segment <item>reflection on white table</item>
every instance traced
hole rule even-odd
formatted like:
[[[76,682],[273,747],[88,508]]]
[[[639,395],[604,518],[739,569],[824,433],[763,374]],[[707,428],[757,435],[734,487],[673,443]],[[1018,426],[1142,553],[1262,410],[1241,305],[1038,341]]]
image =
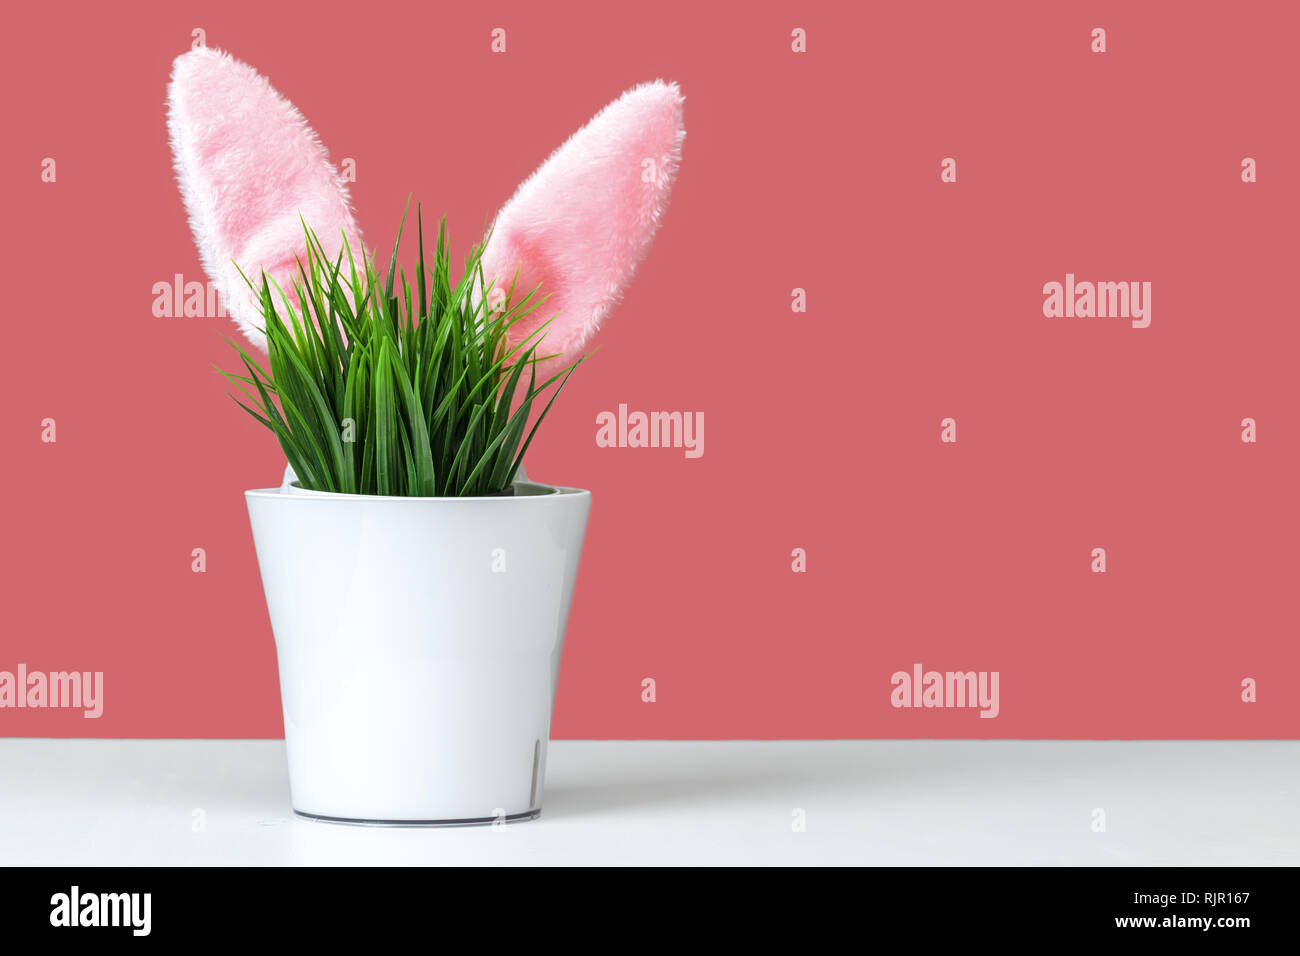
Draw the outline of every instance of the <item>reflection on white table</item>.
[[[1300,865],[1300,743],[1291,741],[1144,742],[1042,741],[554,741],[540,820],[496,828],[378,829],[316,823],[295,817],[290,806],[283,740],[2,740],[0,746],[0,865],[689,864]]]

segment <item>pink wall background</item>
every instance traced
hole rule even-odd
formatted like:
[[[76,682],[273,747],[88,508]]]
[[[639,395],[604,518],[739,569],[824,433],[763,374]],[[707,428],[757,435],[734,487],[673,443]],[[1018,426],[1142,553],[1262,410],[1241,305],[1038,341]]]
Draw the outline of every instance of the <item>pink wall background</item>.
[[[685,161],[664,228],[593,361],[574,377],[529,458],[535,477],[592,488],[595,504],[560,680],[555,737],[1294,737],[1300,710],[1295,699],[1300,439],[1295,291],[1300,13],[1293,4],[769,4],[369,4],[336,18],[312,4],[22,5],[0,33],[6,116],[0,170],[5,189],[4,557],[0,668],[103,670],[106,711],[97,722],[68,711],[0,710],[0,734],[43,736],[280,736],[275,653],[240,492],[276,482],[283,463],[274,441],[233,405],[212,366],[233,367],[227,320],[152,317],[153,285],[176,274],[204,280],[171,173],[163,117],[169,61],[189,46],[192,28],[262,70],[310,119],[335,157],[357,159],[354,199],[369,242],[388,244],[408,193],[445,215],[459,249],[552,148],[628,85],[657,76],[679,80],[687,97]],[[913,666],[1000,671],[1001,714],[891,708],[889,676]],[[1069,272],[1083,279],[1152,281],[1153,324],[1044,318],[1042,285]],[[595,447],[595,414],[618,407],[704,411],[706,453]],[[940,444],[939,421],[957,418],[959,443]],[[491,28],[507,29],[508,53],[489,52]],[[1094,26],[1108,29],[1108,53],[1089,52]],[[958,183],[940,183],[939,162],[958,159]],[[1109,572],[1090,573],[1092,548],[1107,548]],[[808,30],[808,53],[790,52],[791,28]],[[792,288],[807,289],[808,313],[791,314]],[[1259,182],[1240,182],[1244,156],[1258,160]],[[40,442],[42,418],[57,419],[57,444]],[[808,573],[791,573],[793,547],[808,550]],[[1245,416],[1258,421],[1258,444],[1239,440]],[[1258,703],[1241,702],[1242,678],[1258,680]],[[206,548],[208,572],[191,573],[192,548]],[[57,183],[40,181],[42,158],[56,158]],[[642,678],[656,678],[657,702],[641,702]]]

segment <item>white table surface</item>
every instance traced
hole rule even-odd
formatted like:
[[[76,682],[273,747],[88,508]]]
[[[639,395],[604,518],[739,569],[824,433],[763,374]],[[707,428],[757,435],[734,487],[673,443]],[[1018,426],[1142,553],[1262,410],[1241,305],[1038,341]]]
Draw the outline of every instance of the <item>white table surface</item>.
[[[387,829],[325,824],[295,818],[290,807],[283,740],[0,740],[0,865],[657,864],[962,864],[1205,865],[1300,864],[1300,742],[826,741],[755,742],[553,741],[542,818],[499,828]],[[1105,832],[1093,831],[1096,808],[1105,812]],[[795,810],[805,811],[806,831],[795,832]]]

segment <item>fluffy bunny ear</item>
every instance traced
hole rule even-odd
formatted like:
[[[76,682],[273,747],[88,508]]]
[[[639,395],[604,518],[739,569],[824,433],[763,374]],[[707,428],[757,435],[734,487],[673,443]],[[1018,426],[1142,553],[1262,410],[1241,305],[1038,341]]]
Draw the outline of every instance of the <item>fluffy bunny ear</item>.
[[[328,255],[337,256],[345,233],[359,262],[362,249],[347,190],[320,141],[298,110],[252,68],[217,49],[197,48],[175,59],[169,90],[168,125],[176,172],[201,260],[229,312],[254,345],[265,348],[261,310],[239,270],[256,284],[263,269],[292,297],[298,257],[306,261],[303,220],[315,231]]]
[[[511,329],[510,339],[518,341],[554,315],[538,354],[562,353],[566,360],[576,358],[616,303],[647,252],[664,211],[679,166],[683,139],[683,98],[676,84],[657,81],[635,87],[607,106],[557,150],[518,190],[500,211],[482,261],[486,278],[507,289],[518,267],[516,294],[539,287],[547,301]]]

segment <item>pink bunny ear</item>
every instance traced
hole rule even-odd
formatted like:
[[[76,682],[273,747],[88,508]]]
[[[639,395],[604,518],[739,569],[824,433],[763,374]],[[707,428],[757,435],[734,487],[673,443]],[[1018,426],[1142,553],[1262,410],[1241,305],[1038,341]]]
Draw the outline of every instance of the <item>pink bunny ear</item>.
[[[682,118],[683,98],[676,84],[655,81],[632,88],[607,106],[557,150],[518,190],[500,211],[483,258],[485,277],[500,289],[507,288],[519,269],[516,294],[539,287],[547,301],[511,329],[510,339],[517,342],[553,315],[537,354],[561,353],[567,361],[576,358],[617,302],[649,247],[664,211],[678,169],[685,132]]]
[[[251,67],[220,51],[199,47],[176,58],[169,88],[168,125],[176,172],[202,262],[233,318],[255,346],[264,347],[262,312],[239,270],[256,283],[263,269],[291,296],[299,256],[306,262],[303,220],[314,230],[331,258],[340,252],[344,232],[359,262],[362,248],[345,183],[329,161],[327,152],[298,110]]]

